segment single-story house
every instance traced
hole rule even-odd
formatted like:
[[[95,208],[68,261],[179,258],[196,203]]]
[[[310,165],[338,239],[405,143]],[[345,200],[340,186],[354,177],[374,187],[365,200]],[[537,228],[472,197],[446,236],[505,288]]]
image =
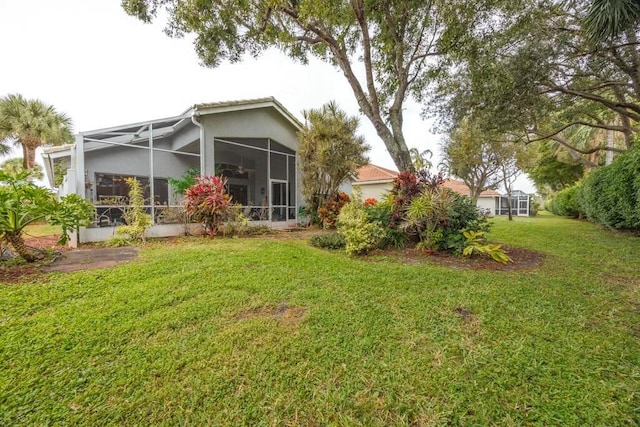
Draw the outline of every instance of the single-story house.
[[[379,200],[383,197],[384,193],[392,189],[393,181],[398,174],[397,171],[370,164],[358,169],[353,185],[360,188],[363,198],[373,198]],[[507,197],[500,195],[497,191],[491,190],[485,190],[480,195],[476,203],[478,208],[484,211],[489,212],[493,215],[507,215],[508,211],[507,206]],[[512,194],[512,209],[513,215],[529,216],[529,202],[530,196],[520,191],[514,191]],[[464,182],[457,180],[449,179],[444,182],[443,186],[466,196],[470,195],[470,190]]]
[[[274,227],[283,227],[296,223],[298,208],[303,202],[297,156],[298,136],[303,124],[272,97],[259,99],[201,104],[194,105],[177,116],[150,120],[80,133],[76,136],[75,144],[45,149],[43,154],[46,173],[51,183],[55,182],[55,173],[66,172],[62,184],[58,189],[60,196],[74,193],[89,199],[96,205],[97,215],[94,224],[81,230],[77,241],[84,242],[106,240],[114,233],[113,226],[121,223],[122,209],[126,203],[128,188],[124,180],[129,177],[135,177],[143,184],[148,211],[156,222],[149,232],[149,236],[163,236],[180,234],[184,229],[178,224],[166,224],[169,213],[180,205],[180,199],[175,194],[167,178],[180,178],[189,170],[194,168],[207,175],[224,175],[228,181],[228,190],[250,220]]]

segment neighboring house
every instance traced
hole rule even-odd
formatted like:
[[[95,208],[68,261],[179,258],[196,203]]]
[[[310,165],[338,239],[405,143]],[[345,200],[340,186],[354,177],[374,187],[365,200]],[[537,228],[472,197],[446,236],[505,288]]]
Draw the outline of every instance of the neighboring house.
[[[530,216],[530,209],[531,197],[530,195],[519,190],[513,190],[511,196],[511,210],[513,216]],[[501,195],[500,197],[496,197],[494,206],[496,215],[508,215],[509,208],[508,207],[508,197],[505,195]]]
[[[370,164],[362,167],[357,170],[355,179],[353,182],[353,186],[359,187],[361,191],[363,199],[373,198],[374,199],[381,200],[384,194],[391,189],[393,185],[393,181],[399,172],[371,164]]]
[[[380,200],[384,194],[392,188],[394,178],[398,175],[397,171],[370,164],[358,169],[353,185],[359,187],[361,190],[363,198],[373,198]],[[508,211],[507,206],[507,200],[506,196],[502,196],[497,192],[493,190],[485,190],[480,195],[476,203],[479,209],[490,212],[493,215],[507,215]],[[529,216],[529,195],[519,191],[514,191],[512,195],[513,199],[512,209],[513,215]],[[470,190],[464,182],[456,180],[449,179],[444,182],[443,186],[466,196],[470,196]]]
[[[147,210],[157,223],[149,232],[150,237],[179,234],[184,231],[178,224],[158,224],[166,221],[172,208],[181,203],[174,194],[167,178],[179,178],[192,167],[207,175],[221,174],[228,178],[228,189],[234,201],[242,205],[244,214],[251,219],[276,228],[296,223],[298,207],[302,202],[297,154],[298,144],[297,134],[303,125],[274,98],[259,99],[194,105],[179,116],[140,122],[77,134],[75,144],[45,149],[43,154],[46,172],[51,183],[55,182],[56,163],[63,162],[68,168],[59,195],[75,193],[92,200],[98,212],[95,224],[80,231],[79,242],[106,240],[113,234],[113,226],[121,223],[122,209],[129,190],[124,179],[134,176],[143,184],[148,205]]]

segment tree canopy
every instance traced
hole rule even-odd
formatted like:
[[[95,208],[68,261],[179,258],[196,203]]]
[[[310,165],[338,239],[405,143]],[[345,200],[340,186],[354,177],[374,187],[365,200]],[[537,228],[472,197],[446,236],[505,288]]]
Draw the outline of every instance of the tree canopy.
[[[17,157],[6,160],[0,164],[0,170],[11,176],[16,177],[25,171],[24,166],[24,162],[22,158]],[[36,163],[31,171],[27,171],[30,177],[37,179],[41,179],[45,176],[42,168],[43,167]]]
[[[443,156],[443,165],[448,173],[460,178],[470,189],[470,197],[475,201],[484,190],[496,188],[500,181],[500,167],[498,155],[500,151],[504,149],[503,142],[493,136],[483,135],[478,126],[467,118],[462,120],[459,127],[452,130],[442,146]]]
[[[347,180],[352,178],[358,168],[368,163],[366,153],[369,148],[363,137],[356,134],[359,123],[358,117],[350,117],[334,102],[330,102],[317,109],[313,109],[303,112],[307,123],[300,133],[300,140],[299,151],[303,190],[307,209],[314,213],[323,202],[336,196],[341,185]]]
[[[481,116],[480,123],[491,132],[506,133],[516,140],[527,142],[551,140],[586,158],[593,153],[605,151],[624,151],[633,145],[640,118],[640,52],[636,31],[628,31],[613,40],[593,41],[583,27],[587,6],[586,1],[574,0],[565,1],[539,0],[534,2],[514,1],[504,13],[495,17],[492,31],[478,35],[451,60],[449,75],[442,74],[438,91],[441,101],[435,109],[443,116],[445,126],[455,126],[467,115]],[[607,146],[605,139],[595,145],[596,138],[572,138],[578,128],[615,132],[625,142],[620,146]]]
[[[223,61],[238,62],[247,54],[255,56],[274,46],[298,61],[306,62],[312,55],[340,69],[351,87],[361,111],[371,122],[399,170],[414,170],[403,132],[403,105],[408,95],[423,96],[424,88],[430,84],[438,67],[438,59],[463,41],[468,31],[484,20],[495,2],[485,1],[440,0],[411,2],[404,0],[355,0],[351,1],[275,0],[190,1],[186,0],[121,0],[125,12],[149,23],[164,6],[168,14],[169,20],[166,31],[170,36],[195,35],[195,51],[206,66],[216,66]]]
[[[10,94],[0,100],[0,145],[11,142],[22,147],[23,151],[23,166],[25,170],[33,170],[35,163],[35,154],[38,147],[46,145],[60,145],[73,142],[73,136],[71,130],[71,120],[64,114],[58,112],[54,107],[36,99],[27,99],[18,94]]]

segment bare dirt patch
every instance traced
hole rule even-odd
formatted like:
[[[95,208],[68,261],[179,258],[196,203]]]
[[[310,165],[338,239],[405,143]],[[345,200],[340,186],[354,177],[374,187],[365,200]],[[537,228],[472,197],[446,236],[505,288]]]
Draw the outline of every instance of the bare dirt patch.
[[[505,264],[498,263],[489,257],[476,256],[470,257],[463,257],[445,253],[419,251],[412,247],[400,249],[391,248],[374,252],[364,258],[374,261],[384,258],[390,258],[405,264],[418,264],[429,263],[448,267],[454,269],[479,270],[508,271],[516,271],[529,270],[541,265],[545,258],[545,254],[537,251],[521,248],[504,246],[504,248],[512,259],[513,262]]]
[[[288,326],[296,326],[302,319],[307,311],[306,307],[294,306],[289,306],[285,304],[281,304],[276,306],[272,305],[268,305],[239,313],[236,316],[236,320],[240,321],[260,317],[266,318],[271,317]]]

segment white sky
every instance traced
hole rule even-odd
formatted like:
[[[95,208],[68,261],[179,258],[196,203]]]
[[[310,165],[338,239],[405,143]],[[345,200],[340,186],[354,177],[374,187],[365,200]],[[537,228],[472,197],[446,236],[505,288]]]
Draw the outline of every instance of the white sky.
[[[236,64],[226,63],[215,69],[201,67],[190,40],[169,38],[162,31],[164,24],[161,20],[149,26],[129,16],[121,9],[119,0],[0,0],[0,97],[10,93],[19,93],[29,98],[38,98],[72,117],[75,132],[84,131],[177,115],[195,103],[225,101],[273,96],[301,120],[302,110],[319,107],[332,99],[351,115],[359,115],[358,107],[352,92],[341,72],[327,64],[315,60],[306,66],[294,62],[277,51],[268,52],[256,60],[251,58]],[[409,147],[438,152],[439,136],[431,134],[432,123],[420,119],[420,105],[407,99],[404,114],[404,132]],[[360,132],[372,148],[369,154],[372,163],[396,169],[383,144],[366,118],[361,116]],[[522,181],[518,186],[525,191],[535,191],[529,183]],[[22,155],[16,150],[12,156]]]

